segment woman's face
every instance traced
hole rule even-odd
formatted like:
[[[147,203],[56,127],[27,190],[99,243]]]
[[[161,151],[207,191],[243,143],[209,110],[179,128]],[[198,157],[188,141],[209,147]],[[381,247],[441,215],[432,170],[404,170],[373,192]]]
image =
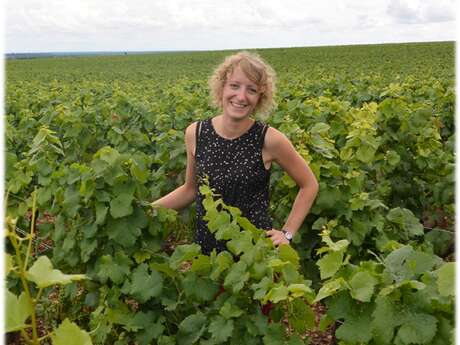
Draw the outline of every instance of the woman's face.
[[[235,119],[242,119],[252,114],[258,103],[260,98],[260,87],[249,79],[238,65],[228,77],[224,85],[223,92],[223,111],[225,115]]]

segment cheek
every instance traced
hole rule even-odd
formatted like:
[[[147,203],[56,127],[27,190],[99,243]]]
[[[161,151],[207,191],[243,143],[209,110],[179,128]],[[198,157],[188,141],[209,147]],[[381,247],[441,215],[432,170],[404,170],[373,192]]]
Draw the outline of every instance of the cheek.
[[[261,99],[261,96],[260,95],[256,95],[255,97],[254,95],[253,102],[254,106],[256,106],[260,103]]]

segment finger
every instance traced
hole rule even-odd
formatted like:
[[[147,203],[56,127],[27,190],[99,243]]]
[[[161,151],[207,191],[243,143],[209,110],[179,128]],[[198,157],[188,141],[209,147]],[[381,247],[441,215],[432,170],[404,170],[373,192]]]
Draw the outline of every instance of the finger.
[[[281,241],[278,237],[272,237],[271,240],[272,238],[272,243],[277,246],[278,245],[282,242]]]

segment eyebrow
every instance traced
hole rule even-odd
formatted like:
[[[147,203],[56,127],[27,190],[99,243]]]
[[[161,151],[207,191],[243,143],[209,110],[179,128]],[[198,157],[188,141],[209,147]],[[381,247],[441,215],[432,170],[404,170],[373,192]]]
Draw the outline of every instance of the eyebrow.
[[[253,87],[257,89],[260,87],[256,84],[257,83],[251,82],[252,83],[248,84],[249,87]],[[243,84],[240,82],[235,80],[229,79],[227,79],[227,82],[230,83]]]

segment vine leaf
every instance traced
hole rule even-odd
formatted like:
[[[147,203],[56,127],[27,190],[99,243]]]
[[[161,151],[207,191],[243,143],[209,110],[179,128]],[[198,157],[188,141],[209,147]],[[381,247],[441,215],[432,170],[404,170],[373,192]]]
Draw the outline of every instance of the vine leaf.
[[[32,308],[27,299],[25,292],[24,292],[18,297],[8,290],[7,289],[6,298],[6,321],[5,323],[6,333],[20,330],[25,328],[28,326],[24,323],[32,313]]]
[[[133,200],[133,194],[123,193],[114,198],[110,203],[110,214],[111,214],[113,218],[119,218],[132,214],[133,210],[133,208],[131,204]]]
[[[86,331],[82,330],[75,324],[71,322],[66,318],[61,324],[54,332],[51,336],[53,345],[92,345],[91,339],[89,335]]]
[[[423,313],[417,313],[413,314],[410,314],[406,319],[404,324],[402,325],[397,334],[397,338],[399,338],[406,344],[428,344],[432,340],[436,333],[437,327],[437,320],[434,316]]]
[[[455,292],[455,263],[449,262],[444,264],[441,268],[437,270],[438,276],[437,284],[439,292],[442,296],[454,296]]]
[[[374,291],[375,285],[379,282],[368,272],[357,272],[353,277],[350,282],[351,289],[351,293],[352,297],[362,302],[370,302],[372,296]]]
[[[221,316],[217,315],[211,322],[209,326],[209,331],[212,335],[213,340],[214,340],[219,343],[222,343],[226,341],[231,335],[233,331],[234,326],[233,321],[232,319],[228,320],[227,320]]]
[[[82,280],[88,278],[83,274],[64,274],[59,270],[54,269],[50,260],[45,256],[41,256],[36,260],[32,266],[26,273],[26,278],[30,281],[34,282],[39,288],[44,288],[56,284],[61,284],[63,285],[68,284],[74,281]]]
[[[189,316],[184,319],[179,325],[179,330],[178,334],[177,339],[179,345],[187,345],[194,344],[198,340],[199,340],[201,336],[204,332],[206,327],[207,319],[205,315],[200,312]]]

